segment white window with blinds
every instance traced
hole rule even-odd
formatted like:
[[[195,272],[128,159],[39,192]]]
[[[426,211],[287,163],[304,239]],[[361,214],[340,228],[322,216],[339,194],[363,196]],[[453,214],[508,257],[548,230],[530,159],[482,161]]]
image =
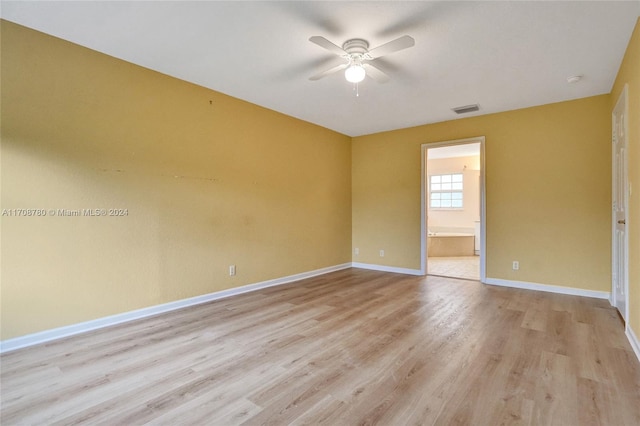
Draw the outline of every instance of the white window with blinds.
[[[452,174],[447,174],[431,175],[429,179],[429,205],[430,209],[463,209],[463,173],[454,173]]]

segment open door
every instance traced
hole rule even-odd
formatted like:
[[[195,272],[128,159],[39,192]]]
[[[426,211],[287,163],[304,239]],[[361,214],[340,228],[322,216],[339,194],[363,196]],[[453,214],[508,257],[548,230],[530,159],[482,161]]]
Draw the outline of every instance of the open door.
[[[612,298],[611,303],[615,306],[626,323],[628,319],[628,235],[627,229],[628,217],[628,184],[627,161],[628,132],[627,119],[627,96],[628,88],[626,84],[612,112],[612,181],[613,185],[612,190]]]

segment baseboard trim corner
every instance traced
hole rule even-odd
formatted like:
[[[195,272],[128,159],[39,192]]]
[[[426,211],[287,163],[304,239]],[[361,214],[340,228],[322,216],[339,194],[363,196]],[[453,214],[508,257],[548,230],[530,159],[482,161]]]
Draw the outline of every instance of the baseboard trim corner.
[[[28,347],[95,330],[180,309],[261,289],[285,284],[352,267],[350,262],[341,264],[256,283],[171,302],[126,312],[66,326],[56,328],[0,341],[0,354]]]
[[[425,275],[422,271],[418,269],[414,269],[395,267],[382,265],[354,262],[350,265],[355,268],[365,269],[386,272],[420,276]]]
[[[610,292],[588,290],[568,287],[527,282],[519,281],[507,280],[495,278],[487,278],[484,282],[486,284],[507,287],[539,291],[570,295],[574,295],[579,296],[610,300]]]
[[[638,359],[639,362],[640,360],[640,340],[629,325],[628,324],[625,330],[625,335],[626,335],[635,354]]]

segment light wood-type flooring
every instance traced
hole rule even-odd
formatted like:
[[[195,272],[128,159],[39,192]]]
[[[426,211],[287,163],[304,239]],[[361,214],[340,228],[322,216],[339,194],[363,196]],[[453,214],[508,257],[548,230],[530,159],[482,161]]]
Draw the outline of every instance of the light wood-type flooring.
[[[1,358],[1,425],[86,424],[121,425],[154,424],[175,425],[294,424],[357,425],[366,424],[395,425],[640,425],[640,365],[624,335],[622,323],[607,301],[587,298],[489,286],[477,282],[436,277],[417,277],[354,269],[348,269],[286,285],[269,288],[42,345],[6,353]]]

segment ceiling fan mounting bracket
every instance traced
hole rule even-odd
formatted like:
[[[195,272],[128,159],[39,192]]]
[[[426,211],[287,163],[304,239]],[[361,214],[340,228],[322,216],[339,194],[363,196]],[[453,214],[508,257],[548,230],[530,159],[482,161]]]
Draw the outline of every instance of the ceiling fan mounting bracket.
[[[345,42],[342,46],[343,50],[350,54],[354,53],[358,53],[363,54],[368,52],[369,43],[363,39],[350,39]]]

